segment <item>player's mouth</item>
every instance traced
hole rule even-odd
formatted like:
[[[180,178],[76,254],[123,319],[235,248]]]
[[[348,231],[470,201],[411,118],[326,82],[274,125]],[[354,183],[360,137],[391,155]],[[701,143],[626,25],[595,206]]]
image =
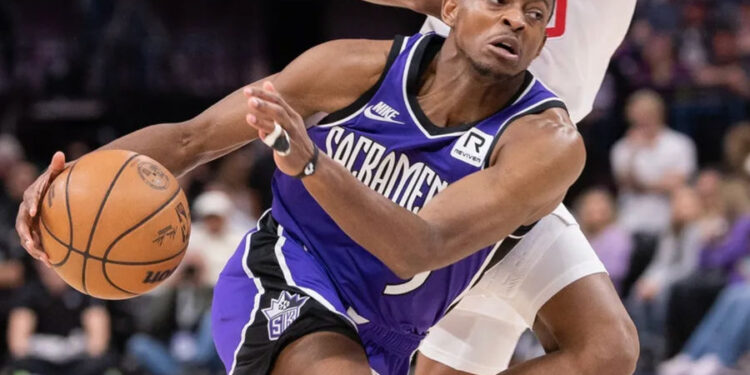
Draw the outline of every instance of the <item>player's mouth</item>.
[[[509,36],[502,36],[496,38],[492,40],[490,44],[490,48],[492,52],[501,58],[509,60],[516,61],[519,59],[520,51],[520,44],[516,38]]]

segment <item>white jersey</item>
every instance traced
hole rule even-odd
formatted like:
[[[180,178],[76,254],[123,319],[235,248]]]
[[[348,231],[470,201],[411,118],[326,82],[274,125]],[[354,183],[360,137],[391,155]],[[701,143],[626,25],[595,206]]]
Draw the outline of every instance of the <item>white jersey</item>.
[[[624,38],[631,21],[637,0],[619,0],[615,1],[593,0],[557,0],[555,13],[547,30],[549,38],[540,56],[531,64],[530,71],[566,102],[572,120],[578,124],[591,110],[597,93],[605,75],[611,57]],[[438,19],[430,16],[421,31],[435,31],[442,35],[447,35],[450,29]]]

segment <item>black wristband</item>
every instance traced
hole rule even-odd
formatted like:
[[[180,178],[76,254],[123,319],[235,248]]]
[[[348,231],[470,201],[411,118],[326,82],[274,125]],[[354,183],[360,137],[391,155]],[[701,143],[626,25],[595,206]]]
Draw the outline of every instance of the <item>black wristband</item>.
[[[305,165],[302,171],[297,175],[293,177],[300,179],[311,175],[315,173],[317,165],[319,154],[319,149],[313,141],[314,152],[313,150],[313,155],[309,161]]]

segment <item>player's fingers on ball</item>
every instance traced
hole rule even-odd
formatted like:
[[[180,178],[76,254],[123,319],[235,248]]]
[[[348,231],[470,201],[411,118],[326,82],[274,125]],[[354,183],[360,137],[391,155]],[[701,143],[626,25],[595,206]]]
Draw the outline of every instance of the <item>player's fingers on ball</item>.
[[[20,240],[21,245],[28,251],[31,239],[29,224],[29,218],[28,213],[25,207],[25,203],[21,203],[18,214],[17,215],[15,228]]]
[[[24,191],[23,198],[23,208],[31,217],[35,216],[36,212],[36,204],[39,199],[39,193],[43,180],[43,176],[34,183]]]
[[[35,217],[37,213],[39,204],[45,191],[46,191],[50,183],[51,179],[49,177],[42,180],[41,183],[34,185],[33,194],[30,195],[30,199],[28,201],[28,208],[30,216]]]
[[[41,239],[37,231],[32,231],[32,237],[34,238],[33,242],[34,246],[34,250],[38,255],[37,259],[44,263],[47,267],[51,267],[48,256],[41,245]]]
[[[65,155],[62,151],[58,151],[53,155],[48,171],[49,169],[50,175],[50,179],[54,178],[62,172],[65,168]]]

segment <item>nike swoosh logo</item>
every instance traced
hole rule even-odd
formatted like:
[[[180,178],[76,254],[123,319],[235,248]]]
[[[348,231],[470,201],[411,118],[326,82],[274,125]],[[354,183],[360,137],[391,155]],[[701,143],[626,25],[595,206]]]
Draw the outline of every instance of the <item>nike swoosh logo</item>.
[[[373,107],[372,105],[365,108],[364,114],[367,118],[379,121],[397,124],[404,124],[404,122],[393,120],[383,117],[377,114],[372,112],[371,109]]]

